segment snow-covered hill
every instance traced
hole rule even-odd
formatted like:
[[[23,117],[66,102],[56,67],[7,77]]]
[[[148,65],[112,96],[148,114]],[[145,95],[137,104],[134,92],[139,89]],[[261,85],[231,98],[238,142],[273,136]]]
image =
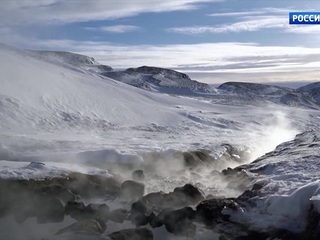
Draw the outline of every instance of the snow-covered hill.
[[[266,232],[270,229],[286,230],[297,233],[310,230],[307,225],[310,221],[312,209],[320,212],[320,183],[319,178],[320,166],[319,162],[320,146],[320,137],[318,131],[307,131],[296,136],[294,140],[281,144],[277,148],[248,165],[239,167],[244,171],[255,176],[254,181],[251,182],[251,186],[260,186],[259,190],[253,191],[251,196],[247,195],[251,202],[244,211],[238,212],[232,217],[234,221],[246,225],[251,229]],[[303,239],[303,237],[297,235],[295,239]],[[289,235],[286,239],[294,239]],[[316,239],[310,235],[308,239]]]
[[[260,101],[269,101],[274,103],[281,104],[289,106],[319,109],[320,105],[318,99],[320,94],[317,94],[317,90],[316,85],[312,84],[308,87],[308,85],[297,90],[283,87],[255,83],[237,82],[228,82],[220,85],[218,88],[220,90],[224,93],[235,95],[244,100],[247,100],[255,102]],[[313,89],[311,92],[311,88]]]
[[[103,74],[107,72],[114,70],[109,66],[98,63],[94,58],[79,54],[67,52],[55,51],[29,51],[30,55],[35,57],[36,58],[58,65],[66,67],[67,66],[74,70],[85,70],[94,73]]]
[[[130,68],[124,71],[119,71],[107,72],[102,74],[109,77],[131,85],[137,87],[148,90],[174,94],[186,95],[190,95],[195,94],[198,92],[206,93],[211,92],[210,88],[208,84],[198,82],[190,79],[188,75],[173,70],[161,68],[144,66],[137,68]]]
[[[320,82],[315,82],[299,88],[296,90],[299,92],[310,94],[314,99],[320,103]]]

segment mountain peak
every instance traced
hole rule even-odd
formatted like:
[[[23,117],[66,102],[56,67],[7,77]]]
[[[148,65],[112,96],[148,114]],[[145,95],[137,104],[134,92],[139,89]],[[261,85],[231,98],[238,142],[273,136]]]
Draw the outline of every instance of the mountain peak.
[[[187,74],[179,72],[174,70],[163,68],[156,67],[150,66],[140,66],[142,67],[134,68],[130,68],[125,71],[128,72],[136,72],[146,74],[150,74],[154,75],[161,74],[165,76],[167,76],[191,80],[189,76]]]

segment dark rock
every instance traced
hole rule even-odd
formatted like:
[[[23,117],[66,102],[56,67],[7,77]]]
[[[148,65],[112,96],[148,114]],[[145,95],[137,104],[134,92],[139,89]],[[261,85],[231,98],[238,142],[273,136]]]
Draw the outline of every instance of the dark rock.
[[[143,182],[145,178],[143,170],[135,170],[132,174],[132,178],[134,181]]]
[[[130,218],[133,224],[135,224],[137,227],[146,225],[149,221],[147,213],[148,209],[145,203],[144,204],[142,200],[138,200],[140,201],[134,202],[131,206],[131,214]]]
[[[108,220],[109,212],[110,209],[108,205],[104,204],[90,204],[86,207],[88,214],[91,213],[91,217],[95,219],[100,219],[104,221],[106,221]]]
[[[164,195],[164,198],[162,202],[161,203],[161,208],[177,208],[189,205],[190,204],[188,200],[184,194],[179,192],[171,192],[169,193]]]
[[[39,202],[40,206],[37,206],[37,222],[40,223],[52,223],[61,222],[64,220],[65,210],[63,205],[59,199],[53,198],[44,198],[43,201]]]
[[[85,219],[100,219],[106,221],[108,220],[109,211],[109,207],[105,204],[90,204],[86,206],[81,202],[68,202],[65,207],[65,214],[68,215],[73,218],[78,220]]]
[[[157,216],[152,212],[148,217],[148,221],[150,226],[153,228],[157,228],[162,226],[163,225],[163,221]]]
[[[262,189],[265,185],[266,184],[256,183],[252,186],[252,189],[250,190],[254,191],[258,191]]]
[[[254,191],[250,190],[245,190],[247,191],[244,191],[241,195],[237,197],[237,201],[239,202],[246,203],[244,204],[248,203],[253,204],[253,202],[249,200],[252,198],[256,197],[257,195],[258,194]]]
[[[164,217],[164,223],[166,228],[168,232],[173,233],[179,235],[193,236],[195,234],[196,228],[192,221],[195,219],[196,213],[191,207],[187,207],[180,209],[171,211],[166,213]]]
[[[143,197],[142,199],[149,207],[150,208],[159,206],[164,201],[164,197],[165,193],[161,191],[160,192],[156,192],[150,193],[144,196]]]
[[[210,154],[210,152],[205,150],[197,150],[199,151],[183,152],[184,164],[189,167],[194,167],[205,164],[210,164],[214,162],[215,160]]]
[[[248,175],[245,171],[243,171],[236,169],[228,168],[221,171],[227,181],[229,182],[228,187],[234,189],[242,190],[243,191],[247,190],[247,186],[250,182],[250,179]]]
[[[307,224],[304,231],[302,235],[302,239],[305,240],[313,240],[320,239],[320,215],[315,209],[313,203],[310,207],[308,214],[307,220]]]
[[[229,175],[229,176],[232,175],[230,176],[236,175],[239,171],[233,169],[229,167],[227,168],[222,170],[222,174],[226,176]]]
[[[60,200],[64,203],[66,203],[70,201],[75,201],[76,197],[72,192],[63,186],[59,185],[51,185],[43,187],[40,191],[41,193],[49,197],[54,197]]]
[[[102,221],[97,220],[93,219],[83,219],[66,227],[59,230],[56,234],[57,235],[65,234],[69,233],[76,234],[95,235],[100,235],[104,233],[107,227],[105,223]]]
[[[136,228],[134,229],[126,229],[111,233],[111,234],[107,236],[112,240],[153,240],[153,233],[149,229],[143,228]]]
[[[122,193],[122,197],[127,200],[135,200],[143,196],[144,194],[145,187],[144,184],[136,182],[131,180],[126,180],[128,181],[123,182],[121,186]]]
[[[103,197],[107,199],[113,199],[119,196],[121,192],[120,183],[117,179],[114,178],[95,175],[91,175],[78,173],[72,173],[69,177],[67,182],[67,186],[70,191],[84,198],[90,198]]]
[[[73,218],[78,220],[85,219],[100,219],[106,221],[108,220],[109,211],[109,207],[105,204],[90,204],[87,206],[80,202],[68,202],[65,207],[65,214],[68,215]]]
[[[126,219],[128,215],[128,211],[125,209],[118,209],[111,211],[109,214],[109,220],[110,220],[117,223],[123,223]]]
[[[85,205],[85,204],[81,202],[77,202],[73,201],[71,202],[67,202],[66,206],[65,207],[65,214],[70,216],[71,217],[75,219],[83,219],[87,218],[86,214],[88,214],[88,210]],[[91,215],[91,210],[90,213]]]
[[[228,208],[234,210],[238,210],[239,208],[238,204],[233,200],[235,199],[209,199],[211,200],[206,200],[202,201],[196,208],[197,214],[198,221],[199,220],[207,225],[211,225],[221,219],[227,221],[229,217],[230,216],[224,215],[222,213],[223,208]]]
[[[205,199],[204,193],[199,189],[191,184],[187,184],[182,187],[178,187],[174,189],[174,193],[180,193],[184,195],[191,204],[196,204]]]

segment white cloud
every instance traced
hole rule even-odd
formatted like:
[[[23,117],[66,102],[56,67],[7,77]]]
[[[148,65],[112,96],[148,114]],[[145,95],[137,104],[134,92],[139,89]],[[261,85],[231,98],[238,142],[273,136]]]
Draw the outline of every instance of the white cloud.
[[[308,25],[310,26],[304,25],[290,25],[286,30],[286,32],[290,33],[301,34],[313,34],[318,36],[319,35],[314,33],[320,33],[320,25]]]
[[[217,17],[234,17],[239,16],[254,15],[266,13],[263,11],[245,11],[243,12],[226,12],[218,13],[208,14],[208,16]]]
[[[132,25],[116,25],[112,26],[108,26],[104,27],[94,28],[89,27],[85,28],[86,30],[97,31],[107,32],[116,33],[124,33],[128,32],[137,31],[141,29],[140,27]]]
[[[241,32],[245,32],[258,31],[262,29],[275,28],[285,28],[288,24],[288,19],[284,17],[275,18],[271,16],[264,16],[262,17],[255,17],[250,20],[244,20],[240,21],[230,24],[225,24],[217,26],[198,26],[190,27],[172,28],[168,29],[168,31],[177,33],[190,34],[218,33]]]
[[[48,23],[57,24],[62,23],[95,20],[113,19],[136,15],[145,12],[160,12],[197,9],[198,3],[224,1],[222,0],[177,0],[173,1],[151,0],[146,1],[138,0],[84,0],[80,1],[64,0],[7,0],[1,1],[0,16],[0,22],[10,25],[15,24],[38,23]]]
[[[273,8],[265,8],[260,11],[253,10],[251,11],[239,12],[235,12],[217,13],[211,14],[208,16],[217,17],[234,17],[234,21],[228,24],[217,25],[211,26],[190,26],[184,27],[172,28],[166,29],[170,32],[173,32],[183,34],[187,34],[196,35],[208,33],[216,33],[214,34],[225,33],[252,32],[267,29],[283,29],[283,31],[287,33],[304,34],[314,34],[314,31],[319,31],[320,27],[318,26],[303,26],[289,25],[288,13],[293,9]]]
[[[138,45],[134,46],[122,45],[116,45],[104,42],[78,42],[67,40],[54,40],[38,42],[36,43],[43,48],[51,47],[53,49],[67,50],[95,57],[100,62],[115,68],[124,68],[135,67],[146,65],[171,68],[195,75],[211,76],[212,80],[217,76],[239,76],[244,77],[243,82],[247,80],[245,77],[256,76],[255,81],[266,80],[266,79],[283,81],[296,80],[313,80],[317,79],[320,73],[318,66],[320,59],[320,48],[295,47],[273,46],[263,46],[253,43],[214,43],[171,45],[156,46],[148,45]],[[224,79],[227,81],[232,79]]]

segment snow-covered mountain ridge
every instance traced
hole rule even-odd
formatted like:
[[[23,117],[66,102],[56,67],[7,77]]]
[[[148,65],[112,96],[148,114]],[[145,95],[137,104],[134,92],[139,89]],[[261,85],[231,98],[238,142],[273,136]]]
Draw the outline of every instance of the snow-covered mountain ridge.
[[[143,89],[169,93],[175,94],[190,95],[194,94],[198,92],[206,93],[211,92],[211,90],[208,84],[198,82],[190,79],[188,75],[173,70],[155,67],[145,66],[135,68],[130,68],[124,71],[119,71],[107,72],[102,74],[109,77]]]
[[[294,89],[282,87],[263,84],[254,83],[238,82],[228,82],[221,85],[217,88],[225,93],[235,95],[240,97],[244,99],[249,99],[252,101],[268,101],[289,106],[319,109],[320,103],[320,94],[318,84],[319,86],[319,82],[307,85],[298,89]]]
[[[239,99],[245,104],[259,104],[265,102],[270,102],[289,106],[316,109],[320,109],[320,102],[319,83],[312,83],[298,89],[294,89],[264,84],[240,82],[228,82],[221,84],[216,90],[207,84],[193,80],[186,74],[169,69],[149,66],[144,66],[136,68],[131,68],[121,71],[115,70],[111,67],[106,65],[102,65],[96,62],[94,58],[78,54],[66,52],[48,51],[30,51],[34,56],[48,62],[60,65],[68,65],[74,70],[86,71],[92,74],[110,78],[133,86],[139,88],[150,91],[178,95],[201,96],[212,99],[216,102],[224,103],[228,101],[240,102],[236,100]]]

